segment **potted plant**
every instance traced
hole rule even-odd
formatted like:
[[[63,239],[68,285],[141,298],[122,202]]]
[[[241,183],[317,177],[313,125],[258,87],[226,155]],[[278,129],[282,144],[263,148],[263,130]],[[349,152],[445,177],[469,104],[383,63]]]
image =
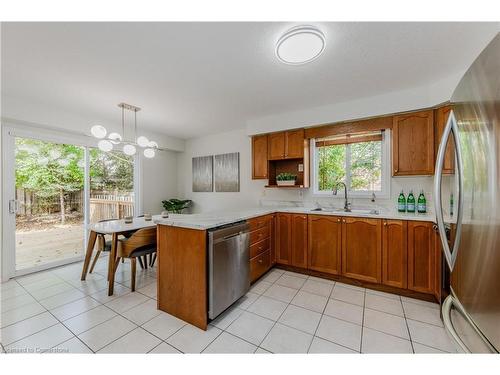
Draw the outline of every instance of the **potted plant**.
[[[287,173],[286,172],[282,173],[279,173],[276,177],[278,187],[279,186],[294,186],[297,178],[297,176],[291,173]]]
[[[169,213],[173,213],[180,214],[184,209],[189,207],[193,201],[189,200],[181,200],[173,198],[174,199],[167,200],[163,200],[162,202],[163,206]]]

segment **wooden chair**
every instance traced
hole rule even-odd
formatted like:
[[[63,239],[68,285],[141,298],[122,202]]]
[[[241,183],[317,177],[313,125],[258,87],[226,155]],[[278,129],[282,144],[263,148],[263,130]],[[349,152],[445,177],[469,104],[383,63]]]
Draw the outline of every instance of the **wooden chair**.
[[[157,249],[156,242],[156,228],[145,228],[137,231],[128,238],[124,239],[119,239],[117,250],[117,258],[115,261],[115,266],[114,273],[117,269],[120,261],[120,259],[129,258],[131,261],[131,271],[132,275],[131,284],[131,290],[135,292],[136,272],[136,259],[149,254],[156,253]]]
[[[112,249],[111,248],[112,241],[110,240],[107,241],[105,235],[101,233],[97,234],[97,246],[98,250],[93,260],[90,268],[89,273],[92,273],[94,268],[101,253],[102,252],[108,252]],[[104,222],[116,220],[117,219],[104,219],[106,220],[102,220],[98,221],[99,223]]]

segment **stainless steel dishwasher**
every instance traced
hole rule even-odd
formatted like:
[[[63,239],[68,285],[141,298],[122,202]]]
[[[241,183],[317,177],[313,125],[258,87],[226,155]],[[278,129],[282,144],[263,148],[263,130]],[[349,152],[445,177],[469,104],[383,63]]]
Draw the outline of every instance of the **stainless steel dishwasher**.
[[[209,304],[208,313],[210,320],[216,317],[241,297],[248,291],[250,286],[249,249],[249,227],[247,223],[243,221],[226,226],[217,228],[208,232],[209,240],[209,247],[208,251],[209,261]]]

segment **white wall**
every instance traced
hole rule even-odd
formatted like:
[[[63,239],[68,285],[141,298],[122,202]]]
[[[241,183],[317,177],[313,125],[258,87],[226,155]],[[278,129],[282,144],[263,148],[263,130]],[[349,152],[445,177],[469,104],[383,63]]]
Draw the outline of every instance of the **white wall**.
[[[163,210],[162,204],[162,200],[173,198],[178,196],[177,191],[177,153],[172,151],[161,151],[156,154],[155,158],[151,159],[142,158],[142,173],[143,207],[143,212],[157,214]]]
[[[431,107],[449,100],[453,91],[464,72],[460,71],[447,77],[437,80],[433,84],[369,97],[361,98],[355,100],[310,108],[303,110],[285,113],[281,113],[248,120],[246,128],[249,135],[317,125],[377,116],[423,108]]]
[[[178,154],[178,192],[180,197],[195,201],[191,212],[203,212],[223,210],[234,210],[242,208],[256,207],[262,203],[280,201],[292,201],[307,205],[317,202],[323,205],[330,205],[341,206],[343,202],[341,194],[335,197],[317,197],[312,194],[312,189],[290,189],[264,188],[268,180],[251,180],[251,138],[247,135],[246,130],[242,129],[194,139],[186,141],[185,152]],[[240,192],[230,193],[212,192],[208,193],[192,192],[192,157],[212,155],[232,152],[240,152]],[[376,205],[386,209],[395,209],[397,198],[402,188],[407,193],[412,188],[415,195],[423,188],[428,202],[428,211],[433,213],[432,202],[433,177],[419,176],[421,177],[405,177],[391,178],[391,199],[376,199]],[[368,199],[350,199],[353,205],[359,207],[374,204]]]
[[[255,181],[251,179],[251,144],[250,139],[246,134],[245,130],[242,125],[242,129],[194,139],[186,141],[184,153],[178,153],[178,191],[180,197],[193,200],[194,204],[192,208],[192,212],[202,212],[229,209],[236,209],[253,207],[257,206],[265,184],[264,180]],[[222,193],[213,192],[209,193],[196,192],[192,192],[192,157],[203,156],[227,153],[240,152],[240,192]]]

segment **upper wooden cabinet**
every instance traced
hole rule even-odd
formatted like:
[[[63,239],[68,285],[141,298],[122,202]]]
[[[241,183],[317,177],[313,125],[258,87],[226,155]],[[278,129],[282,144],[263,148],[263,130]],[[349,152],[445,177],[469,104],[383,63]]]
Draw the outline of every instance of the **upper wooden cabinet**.
[[[274,160],[300,158],[304,158],[304,132],[304,129],[294,130],[268,134],[268,160]]]
[[[304,158],[304,132],[303,128],[298,130],[290,131],[285,132],[285,158]]]
[[[448,120],[449,114],[452,108],[451,106],[445,106],[439,108],[435,110],[435,160],[437,160],[437,155],[439,146],[444,129]],[[454,172],[455,157],[454,150],[455,147],[453,138],[450,133],[450,137],[448,138],[444,161],[443,162],[443,174],[453,174]]]
[[[291,264],[292,257],[291,256],[291,244],[292,238],[291,231],[292,225],[291,221],[292,217],[292,214],[284,213],[278,213],[276,216],[276,262],[280,264]]]
[[[382,241],[382,284],[400,288],[407,288],[407,222],[400,220],[383,220]]]
[[[342,220],[343,225],[342,230],[342,275],[356,279],[376,283],[382,282],[382,223],[380,219],[344,217]]]
[[[434,117],[433,110],[429,110],[394,116],[392,128],[392,173],[394,176],[415,175],[432,175],[434,172]]]
[[[436,269],[435,235],[434,224],[430,222],[410,221],[408,223],[408,289],[423,293],[434,294],[435,289]]]
[[[342,223],[340,217],[321,215],[308,215],[308,268],[317,271],[338,275],[341,273],[341,243]]]
[[[268,179],[268,138],[267,134],[263,135],[252,136],[252,179]]]
[[[303,268],[307,268],[308,240],[308,224],[307,215],[299,214],[293,214],[291,220],[292,225],[291,232],[291,265]]]

